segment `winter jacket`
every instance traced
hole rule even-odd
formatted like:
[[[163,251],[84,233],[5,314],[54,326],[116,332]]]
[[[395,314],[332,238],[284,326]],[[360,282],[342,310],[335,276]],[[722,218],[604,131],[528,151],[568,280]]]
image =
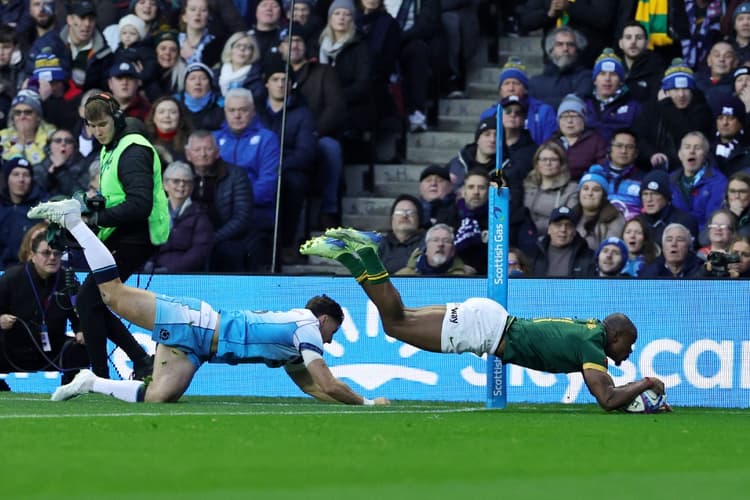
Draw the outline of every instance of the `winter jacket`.
[[[152,261],[154,271],[171,273],[180,272],[202,271],[206,269],[214,240],[214,229],[207,213],[199,204],[193,203],[187,198],[176,214],[170,213],[172,224],[169,237],[166,243],[161,246]]]
[[[78,191],[87,191],[89,179],[89,174],[88,170],[90,163],[77,152],[76,152],[68,158],[66,162],[56,168],[52,174],[49,173],[49,169],[52,163],[49,156],[40,164],[34,166],[34,180],[50,197],[60,195],[67,197],[71,196]]]
[[[556,111],[549,105],[540,100],[527,95],[528,103],[528,108],[525,126],[535,143],[540,144],[551,138],[558,126],[557,122]],[[496,115],[497,107],[497,103],[483,111],[480,117],[480,121]]]
[[[483,275],[487,274],[488,260],[488,224],[489,208],[487,204],[472,210],[466,207],[464,199],[459,199],[457,205],[461,222],[454,239],[455,243],[456,253],[466,264],[474,268],[478,274]]]
[[[220,129],[225,119],[225,114],[221,104],[222,98],[218,92],[212,90],[212,96],[208,103],[203,108],[196,112],[192,111],[185,106],[186,111],[194,130],[198,130],[203,129],[213,131]],[[176,99],[184,105],[185,101],[184,91],[174,96]]]
[[[642,217],[647,223],[651,231],[652,240],[660,246],[662,243],[662,237],[664,229],[671,223],[678,223],[683,225],[689,229],[697,244],[699,232],[697,223],[694,217],[685,211],[679,209],[670,203],[663,208],[659,213],[651,215],[643,212]]]
[[[641,183],[644,173],[634,165],[625,168],[619,171],[612,168],[609,159],[602,164],[605,171],[605,177],[608,181],[608,185],[607,196],[610,203],[623,213],[628,220],[640,214],[641,208],[640,189]]]
[[[566,151],[567,162],[572,181],[578,181],[589,168],[591,165],[603,163],[606,159],[608,146],[607,140],[596,131],[587,128],[581,134],[578,139],[573,145],[569,145],[567,141],[561,134],[559,130],[554,133],[551,139],[561,145]]]
[[[586,241],[588,245],[592,250],[596,251],[600,243],[607,238],[613,236],[620,238],[626,222],[626,220],[622,213],[610,203],[606,203],[601,209],[596,219],[588,220],[583,216],[579,205],[576,210],[579,212],[579,221],[576,228],[578,232]]]
[[[581,236],[576,233],[573,240],[569,246],[572,256],[567,276],[574,277],[589,276],[592,274],[594,266],[594,253],[588,246],[586,242]],[[542,277],[547,276],[548,268],[548,256],[550,241],[549,235],[546,235],[538,241],[536,250],[531,267],[533,277]]]
[[[683,171],[675,171],[670,176],[670,183],[672,190],[672,204],[677,208],[687,212],[697,221],[699,232],[704,229],[712,212],[721,207],[728,182],[727,178],[713,166],[707,165],[697,174],[701,176],[691,189],[690,198],[686,198],[684,193],[680,186],[683,175]]]
[[[604,104],[591,94],[583,98],[586,105],[585,127],[597,131],[608,143],[616,130],[623,128],[630,128],[641,111],[641,104],[631,96],[626,87],[621,87],[622,93],[613,100]]]
[[[703,275],[703,260],[699,258],[693,251],[689,252],[685,262],[680,272],[676,276],[666,265],[664,255],[660,255],[654,262],[643,267],[638,276],[647,278],[652,277],[686,278],[693,277],[698,277]]]
[[[681,110],[676,108],[671,98],[667,98],[646,105],[641,114],[636,120],[633,127],[639,138],[639,164],[651,165],[651,158],[656,152],[665,154],[668,158],[668,170],[673,170],[679,168],[680,162],[677,154],[682,137],[687,133],[693,131],[702,131],[706,137],[712,137],[715,120],[713,114],[701,92],[694,89],[691,103],[686,108]]]
[[[348,129],[353,129],[359,131],[367,131],[372,130],[376,116],[371,84],[372,70],[369,50],[366,43],[355,38],[346,44],[338,53],[335,59],[329,63],[335,70],[339,78],[347,108]]]
[[[568,94],[574,94],[582,98],[593,91],[593,87],[590,70],[576,64],[563,70],[549,61],[545,65],[542,73],[531,77],[529,81],[529,94],[543,101],[557,110],[564,96]]]
[[[442,269],[445,265],[438,269],[432,267],[428,264],[424,265],[427,272],[424,272],[418,268],[420,258],[423,258],[423,248],[418,246],[412,253],[406,266],[395,273],[397,275],[419,275],[426,276],[465,275],[467,274],[463,260],[456,255],[450,260],[446,269]]]
[[[418,230],[403,242],[399,241],[392,232],[388,232],[380,242],[378,248],[378,254],[384,266],[389,273],[393,274],[406,266],[413,251],[424,243],[425,234],[423,230]]]
[[[716,81],[713,80],[710,74],[710,70],[706,70],[698,71],[695,77],[696,87],[703,92],[710,108],[715,110],[723,96],[729,96],[734,94],[733,79],[733,71]]]
[[[108,73],[113,61],[113,53],[99,30],[95,30],[92,39],[93,45],[86,55],[86,64],[85,73],[72,69],[72,78],[76,85],[82,89],[101,88],[107,88]],[[72,53],[68,44],[68,27],[64,26],[59,30],[52,30],[35,41],[30,50],[26,62],[26,74],[32,74],[36,57],[41,53],[53,53],[59,58],[62,67],[70,71],[74,66],[72,58]]]
[[[480,168],[485,171],[489,171],[495,169],[495,160],[493,157],[488,163],[480,163],[475,160],[475,156],[477,147],[476,143],[466,144],[458,153],[457,156],[453,157],[446,165],[450,172],[453,181],[454,191],[458,192],[463,185],[466,174],[471,170],[475,168]]]
[[[327,136],[336,137],[340,135],[344,129],[346,122],[346,102],[338,75],[332,67],[314,62],[308,62],[295,72],[298,90],[304,96],[316,119],[316,126],[319,137]]]
[[[285,119],[285,134],[283,155],[283,169],[295,170],[305,172],[312,172],[315,163],[317,146],[317,138],[315,126],[315,119],[311,111],[294,91],[289,95]],[[257,117],[262,126],[274,132],[280,138],[282,134],[282,109],[275,113],[267,104],[256,106]]]
[[[566,9],[567,19],[567,26],[581,32],[586,38],[588,42],[586,49],[580,51],[579,62],[586,67],[593,67],[595,60],[613,37],[613,28],[615,19],[616,9],[613,2],[597,0],[578,0],[574,2],[569,2]],[[551,0],[529,0],[519,9],[521,26],[528,31],[536,30],[541,28],[545,36],[557,26],[557,19],[548,17]]]
[[[577,184],[570,181],[569,175],[564,175],[559,178],[551,188],[547,189],[543,189],[529,177],[524,181],[524,205],[528,208],[535,225],[539,234],[546,234],[549,218],[553,209],[562,206],[566,206],[573,208],[578,205],[577,196]]]
[[[630,67],[626,69],[627,74],[624,82],[628,89],[631,96],[643,105],[656,101],[658,92],[661,87],[661,81],[663,77],[666,65],[661,57],[649,49],[635,59]]]
[[[18,262],[18,252],[24,234],[38,221],[29,219],[26,214],[34,206],[40,202],[47,200],[47,195],[33,182],[31,190],[19,204],[12,203],[8,190],[8,186],[4,187],[0,193],[0,270],[6,269],[10,265]]]
[[[256,115],[246,129],[237,134],[230,130],[226,122],[223,123],[221,129],[213,133],[220,150],[220,155],[223,160],[245,170],[252,185],[255,212],[254,217],[256,222],[263,227],[269,227],[273,225],[278,175],[278,169],[280,149],[278,136],[272,131],[263,127]]]
[[[252,186],[245,171],[239,167],[228,163],[218,158],[211,168],[210,176],[203,176],[196,173],[192,197],[193,201],[201,204],[208,214],[214,229],[213,243],[217,245],[228,240],[244,240],[254,220],[253,216],[254,206]],[[205,190],[210,186],[214,190],[208,194]],[[213,177],[210,181],[207,177]]]
[[[445,197],[428,202],[420,198],[422,204],[424,217],[422,227],[426,229],[438,223],[444,223],[450,226],[455,230],[459,227],[459,218],[455,194],[451,192]]]

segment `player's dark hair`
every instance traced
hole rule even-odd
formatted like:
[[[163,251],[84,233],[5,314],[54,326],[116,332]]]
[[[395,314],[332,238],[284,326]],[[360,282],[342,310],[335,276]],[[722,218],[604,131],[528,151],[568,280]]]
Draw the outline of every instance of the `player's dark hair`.
[[[631,27],[636,27],[641,29],[646,37],[648,39],[648,33],[645,27],[638,21],[631,20],[625,23],[617,35],[618,40],[623,37],[625,29]]]
[[[636,327],[630,319],[624,313],[612,313],[603,320],[604,327],[608,334],[621,333],[631,333],[635,338],[637,335],[637,331]]]
[[[308,301],[304,308],[310,309],[316,317],[326,314],[341,324],[343,323],[344,315],[342,308],[339,304],[328,296],[324,294],[323,295],[315,296],[308,300]]]

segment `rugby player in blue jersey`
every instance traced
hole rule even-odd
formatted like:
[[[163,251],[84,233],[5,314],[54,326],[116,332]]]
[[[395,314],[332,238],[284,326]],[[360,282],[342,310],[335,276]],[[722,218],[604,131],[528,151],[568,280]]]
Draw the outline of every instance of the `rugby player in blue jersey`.
[[[83,370],[68,384],[60,387],[52,394],[52,400],[61,401],[90,392],[106,394],[128,402],[176,402],[187,389],[195,373],[204,362],[233,364],[244,363],[263,363],[271,367],[284,367],[290,378],[306,393],[320,400],[358,405],[389,404],[387,398],[368,399],[354,392],[348,385],[334,377],[323,359],[323,345],[330,342],[343,321],[343,312],[340,305],[325,295],[313,297],[304,308],[281,312],[268,312],[215,310],[207,303],[197,299],[168,297],[125,285],[120,280],[114,258],[107,248],[81,219],[81,205],[74,199],[39,204],[28,212],[29,218],[46,219],[67,228],[82,248],[105,304],[121,317],[151,332],[157,346],[152,380],[147,383],[135,380],[111,380],[98,377],[88,370]]]

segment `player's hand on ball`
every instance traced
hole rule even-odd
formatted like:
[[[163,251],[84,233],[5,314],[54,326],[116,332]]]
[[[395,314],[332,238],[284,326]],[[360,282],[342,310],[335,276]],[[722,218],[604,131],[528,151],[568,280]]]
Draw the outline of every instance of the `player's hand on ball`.
[[[388,405],[391,403],[390,402],[387,398],[383,397],[377,397],[374,399],[375,405]]]
[[[665,386],[663,382],[659,379],[655,377],[650,377],[650,379],[653,384],[652,389],[658,394],[665,394]]]

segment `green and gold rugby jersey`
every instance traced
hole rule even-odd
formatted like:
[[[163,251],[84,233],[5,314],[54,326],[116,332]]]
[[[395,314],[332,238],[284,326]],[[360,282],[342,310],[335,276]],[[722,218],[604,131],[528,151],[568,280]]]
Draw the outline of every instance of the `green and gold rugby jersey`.
[[[568,318],[536,318],[532,319],[512,318],[504,336],[506,343],[502,358],[504,363],[510,363],[541,371],[553,373],[564,373],[577,372],[590,367],[607,373],[607,357],[604,350],[606,343],[606,332],[601,321],[594,319],[581,320]]]

